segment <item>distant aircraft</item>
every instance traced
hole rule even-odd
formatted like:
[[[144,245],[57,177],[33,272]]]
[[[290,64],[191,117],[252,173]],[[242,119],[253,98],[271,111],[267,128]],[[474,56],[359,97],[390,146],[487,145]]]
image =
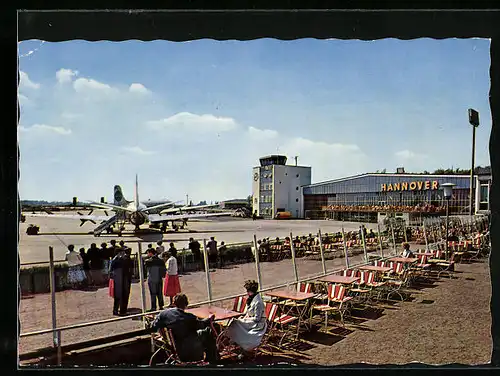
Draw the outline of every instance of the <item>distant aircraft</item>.
[[[135,196],[133,201],[126,200],[119,185],[114,186],[114,204],[91,202],[85,203],[95,208],[104,209],[106,216],[92,215],[93,210],[87,215],[80,213],[76,215],[39,214],[29,213],[23,214],[27,217],[44,217],[72,219],[79,219],[81,222],[81,226],[88,221],[96,224],[97,221],[103,222],[92,231],[95,236],[99,236],[103,232],[111,233],[115,225],[118,229],[118,233],[120,236],[126,223],[130,223],[134,225],[136,231],[140,229],[140,226],[146,223],[151,223],[152,227],[160,228],[164,233],[170,221],[174,230],[185,227],[189,219],[232,215],[231,211],[208,213],[190,213],[182,214],[182,212],[190,212],[217,206],[217,205],[185,206],[165,209],[163,208],[177,204],[173,202],[168,202],[148,207],[139,201],[138,186],[138,177],[136,174],[135,192]],[[115,214],[111,216],[107,214],[107,210],[115,211]],[[157,212],[160,211],[160,214],[154,214],[149,212]],[[181,213],[179,214],[169,214],[171,213]]]

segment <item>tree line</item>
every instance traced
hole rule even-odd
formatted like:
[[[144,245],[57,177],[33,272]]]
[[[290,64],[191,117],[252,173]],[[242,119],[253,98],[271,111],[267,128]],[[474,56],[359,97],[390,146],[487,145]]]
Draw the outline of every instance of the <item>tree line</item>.
[[[451,168],[445,168],[447,169],[441,168],[437,169],[432,172],[425,170],[423,172],[419,172],[413,173],[411,174],[424,175],[466,175],[470,174],[471,170],[472,169],[462,169],[458,168],[454,169],[453,167]],[[491,167],[489,166],[484,166],[486,167],[478,166],[474,168],[474,173],[476,174],[480,172],[485,169],[489,169]],[[374,173],[383,173],[381,174],[387,173],[386,169],[381,169],[383,170],[378,170]]]

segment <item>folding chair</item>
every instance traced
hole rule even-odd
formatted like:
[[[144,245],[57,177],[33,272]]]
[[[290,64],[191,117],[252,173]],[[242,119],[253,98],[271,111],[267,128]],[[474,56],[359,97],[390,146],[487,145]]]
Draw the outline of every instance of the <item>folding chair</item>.
[[[341,322],[343,327],[345,327],[344,318],[345,312],[350,310],[350,306],[346,303],[352,300],[352,297],[348,296],[345,296],[346,292],[345,286],[338,284],[333,285],[331,283],[328,287],[328,292],[327,303],[320,304],[312,306],[310,312],[310,318],[312,321],[313,313],[314,311],[325,312],[325,330],[327,330],[328,324],[328,313],[334,311],[338,311],[340,315]],[[332,307],[332,302],[334,304]]]
[[[246,307],[246,303],[248,298],[247,296],[239,296],[234,299],[233,311],[241,313],[244,313]]]
[[[351,288],[349,292],[354,295],[354,297],[358,298],[357,301],[362,304],[366,304],[370,299],[370,295],[371,289],[368,289],[364,287],[366,283],[368,280],[368,272],[364,271],[361,271],[361,272],[357,270],[355,274],[356,277],[359,272],[360,281],[354,283],[358,286],[354,288]]]
[[[289,335],[291,326],[292,323],[298,320],[298,318],[294,316],[283,314],[279,314],[280,308],[276,303],[268,302],[266,305],[265,311],[268,322],[268,328],[266,334],[266,345],[274,334],[278,331],[277,326],[279,325],[281,330],[283,333],[278,343],[280,347],[285,337]]]
[[[154,343],[159,345],[159,348],[153,354],[150,359],[149,365],[151,366],[153,359],[161,350],[165,351],[165,352],[168,357],[164,364],[181,365],[206,365],[209,363],[204,360],[192,361],[182,361],[179,357],[176,348],[175,344],[175,340],[171,329],[162,328],[158,331],[159,336],[154,337]]]

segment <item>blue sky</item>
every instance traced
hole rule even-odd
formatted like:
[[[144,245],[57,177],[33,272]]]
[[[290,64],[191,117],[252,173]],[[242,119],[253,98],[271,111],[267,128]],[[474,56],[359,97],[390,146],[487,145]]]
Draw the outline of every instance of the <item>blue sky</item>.
[[[127,198],[133,197],[135,173],[139,173],[140,199],[166,199],[183,200],[188,193],[194,202],[245,197],[251,193],[251,170],[261,156],[276,153],[288,155],[290,163],[297,154],[299,165],[311,165],[313,182],[384,169],[391,172],[401,165],[410,173],[445,167],[470,168],[471,129],[467,117],[467,108],[479,110],[481,123],[476,135],[476,165],[490,165],[488,146],[491,124],[489,101],[489,40],[479,39],[350,41],[305,39],[290,41],[260,39],[246,42],[202,40],[181,43],[162,41],[93,42],[73,41],[58,43],[28,41],[19,43],[21,120],[19,130],[21,179],[19,188],[22,199],[69,200],[75,195],[82,200],[97,200],[103,195],[111,200],[113,185],[121,184]]]

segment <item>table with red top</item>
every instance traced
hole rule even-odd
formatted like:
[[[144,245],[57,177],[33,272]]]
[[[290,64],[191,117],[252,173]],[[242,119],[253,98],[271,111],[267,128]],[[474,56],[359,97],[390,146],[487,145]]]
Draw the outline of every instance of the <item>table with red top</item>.
[[[344,284],[352,284],[360,280],[360,277],[349,276],[335,275],[328,275],[330,276],[326,276],[319,278],[319,281],[327,283]]]
[[[430,252],[424,252],[420,253],[415,253],[415,256],[425,256],[430,257],[434,256],[434,253]]]
[[[393,269],[390,267],[386,267],[370,265],[364,265],[357,268],[361,270],[371,271],[379,273],[385,273],[390,271]]]
[[[388,260],[392,262],[407,263],[413,263],[418,261],[418,258],[414,257],[416,258],[395,257],[391,258]]]
[[[185,310],[186,312],[191,313],[201,319],[205,319],[211,316],[211,315],[215,315],[215,321],[223,321],[238,317],[242,315],[242,313],[230,310],[215,306],[200,306],[202,307],[190,308]]]
[[[310,307],[309,301],[318,294],[312,293],[301,292],[289,290],[276,290],[265,293],[271,297],[287,300],[290,300],[299,304],[292,305],[280,304],[283,310],[283,315],[295,316],[298,320],[297,327],[297,332],[296,337],[298,338],[300,331],[301,327],[305,327],[305,329],[309,330],[311,326],[310,325],[309,316],[308,314]]]

